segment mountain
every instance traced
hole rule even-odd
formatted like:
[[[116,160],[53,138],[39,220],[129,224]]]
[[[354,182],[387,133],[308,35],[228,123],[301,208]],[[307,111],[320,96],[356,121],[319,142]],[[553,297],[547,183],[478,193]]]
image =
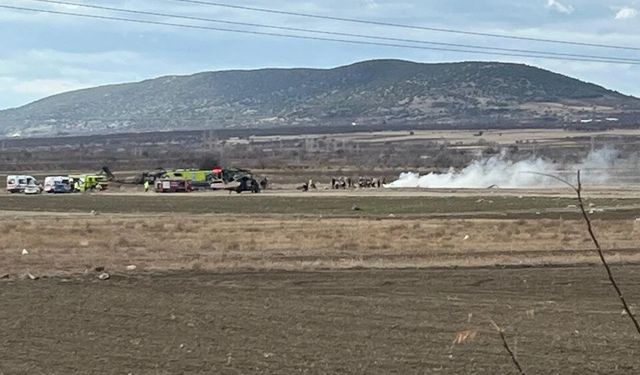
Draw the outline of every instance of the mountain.
[[[240,128],[363,124],[392,126],[399,125],[450,124],[451,128],[465,124],[505,123],[505,127],[521,127],[541,122],[556,126],[581,120],[586,123],[591,119],[633,118],[640,113],[640,99],[615,92],[593,84],[527,65],[491,62],[471,62],[426,64],[395,60],[373,60],[331,69],[263,69],[259,70],[206,72],[187,76],[167,76],[135,83],[111,85],[69,92],[48,97],[18,108],[0,111],[0,134],[44,135],[156,130]]]

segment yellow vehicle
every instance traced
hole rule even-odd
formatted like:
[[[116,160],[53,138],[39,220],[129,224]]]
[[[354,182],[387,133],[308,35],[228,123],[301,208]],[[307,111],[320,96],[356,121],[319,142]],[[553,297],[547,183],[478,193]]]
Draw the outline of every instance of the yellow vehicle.
[[[187,179],[191,181],[194,187],[209,187],[212,177],[212,170],[192,169],[177,169],[173,170],[169,170],[164,172],[163,177],[173,179]]]
[[[82,175],[76,175],[68,176],[72,179],[71,185],[74,191],[85,192],[85,191],[96,190],[100,191],[107,189],[109,183],[107,179],[104,175],[96,175],[84,174]]]

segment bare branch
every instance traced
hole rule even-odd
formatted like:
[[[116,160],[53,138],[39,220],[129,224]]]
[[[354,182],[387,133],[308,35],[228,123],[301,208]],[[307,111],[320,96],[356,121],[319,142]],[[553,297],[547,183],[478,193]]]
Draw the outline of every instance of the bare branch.
[[[521,375],[526,375],[515,354],[510,347],[506,339],[503,329],[497,325],[494,321],[490,319],[491,325],[495,328],[499,335],[502,341],[503,346],[509,355],[512,361],[517,369]]]
[[[555,175],[548,174],[544,173],[529,171],[524,171],[526,172],[521,172],[524,173],[529,174],[538,175],[551,178],[563,183],[571,188],[575,191],[577,192],[578,191],[578,187],[577,187],[573,184],[567,180]]]
[[[600,259],[607,273],[609,280],[622,304],[624,309],[629,317],[632,321],[639,335],[640,335],[640,325],[634,315],[621,291],[609,265],[599,242],[593,230],[591,219],[587,214],[582,196],[582,187],[580,175],[580,171],[578,169],[577,176],[577,187],[576,191],[580,209],[585,222],[587,226],[588,232],[595,246]]]
[[[577,186],[572,184],[568,181],[560,177],[548,174],[535,172],[524,172],[548,177],[564,183],[573,189],[576,193],[580,209],[584,220],[587,226],[588,232],[595,247],[601,262],[606,270],[609,280],[622,304],[625,311],[633,323],[639,335],[640,335],[640,325],[631,310],[619,287],[605,256],[601,246],[594,232],[591,220],[586,211],[582,194],[581,170],[577,170]]]

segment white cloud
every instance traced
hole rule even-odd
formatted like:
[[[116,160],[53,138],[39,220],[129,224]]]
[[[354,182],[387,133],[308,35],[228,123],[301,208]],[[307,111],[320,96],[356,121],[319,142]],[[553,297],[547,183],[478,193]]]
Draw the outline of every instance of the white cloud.
[[[555,11],[566,14],[570,14],[574,12],[574,8],[573,6],[568,4],[564,4],[556,0],[547,0],[546,8],[555,10]]]
[[[634,18],[638,16],[638,10],[635,9],[630,7],[622,7],[616,14],[615,19],[617,20],[630,19]]]

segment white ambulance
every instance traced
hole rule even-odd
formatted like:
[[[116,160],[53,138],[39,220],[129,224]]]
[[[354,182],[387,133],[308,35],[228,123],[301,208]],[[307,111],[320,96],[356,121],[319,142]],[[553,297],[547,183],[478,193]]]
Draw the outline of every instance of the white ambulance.
[[[6,181],[6,190],[10,193],[23,193],[28,186],[38,186],[38,181],[34,177],[26,175],[8,175]]]

